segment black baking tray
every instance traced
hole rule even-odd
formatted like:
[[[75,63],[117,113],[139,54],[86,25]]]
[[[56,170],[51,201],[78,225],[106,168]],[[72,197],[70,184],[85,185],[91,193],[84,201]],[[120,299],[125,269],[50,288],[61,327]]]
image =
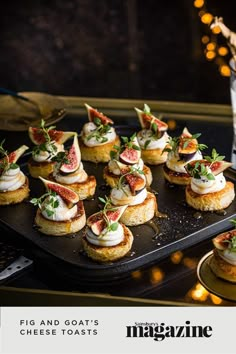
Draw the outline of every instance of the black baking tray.
[[[226,210],[218,212],[198,212],[186,204],[184,187],[171,185],[164,180],[162,166],[151,166],[153,177],[151,189],[156,195],[158,203],[158,210],[168,217],[155,217],[152,221],[142,225],[130,228],[134,236],[134,242],[131,250],[125,257],[118,261],[105,264],[99,264],[89,259],[83,251],[81,240],[84,230],[72,235],[56,237],[43,235],[34,226],[34,219],[36,208],[27,200],[17,205],[1,206],[0,211],[0,222],[3,227],[11,230],[22,236],[47,254],[53,260],[63,261],[65,265],[73,268],[73,273],[82,279],[102,281],[121,277],[170,255],[174,251],[183,249],[198,243],[230,228],[231,226],[230,220],[236,216],[236,202],[232,203]],[[98,196],[109,195],[109,189],[105,184],[102,176],[105,164],[97,164],[84,162],[84,167],[89,175],[95,175],[97,179],[96,195],[92,200],[83,201],[87,217],[93,213],[99,210],[99,203]],[[29,177],[30,181],[31,197],[40,196],[44,190],[42,182]],[[225,173],[227,180],[231,180],[235,186],[236,180],[235,170],[228,169]],[[23,163],[22,168],[27,174],[27,166]]]

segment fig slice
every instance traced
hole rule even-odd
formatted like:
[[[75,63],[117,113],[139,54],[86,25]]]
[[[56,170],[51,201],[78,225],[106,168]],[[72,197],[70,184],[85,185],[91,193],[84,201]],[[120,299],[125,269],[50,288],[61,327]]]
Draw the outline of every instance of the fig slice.
[[[236,236],[236,229],[222,233],[218,235],[212,240],[215,247],[216,248],[219,250],[226,250],[228,248],[229,242],[232,238]]]
[[[10,153],[9,152],[8,159],[10,163],[15,163],[19,159],[21,155],[23,155],[26,150],[29,149],[26,145],[23,145],[21,146],[16,150]]]
[[[73,143],[70,148],[66,155],[68,162],[61,165],[60,170],[61,172],[66,173],[72,173],[76,171],[79,167],[81,162],[81,154],[78,142],[78,138],[77,135],[74,135],[74,138]]]
[[[94,122],[95,117],[100,119],[102,124],[105,125],[110,124],[114,124],[114,123],[111,119],[106,116],[101,112],[98,111],[86,103],[85,102],[85,106],[86,108],[88,113],[88,117],[90,122]]]
[[[130,173],[130,174],[125,175],[125,178],[129,185],[132,195],[135,195],[143,189],[145,188],[146,182],[144,178],[143,178],[139,175],[134,173]]]
[[[130,148],[125,148],[125,150],[120,154],[119,158],[121,162],[128,165],[132,165],[138,163],[140,156],[137,150]]]
[[[51,140],[56,142],[57,143],[62,144],[66,141],[73,136],[77,134],[76,132],[69,132],[71,131],[66,132],[52,129],[49,129],[48,132],[49,135]],[[29,127],[28,132],[30,138],[32,142],[36,145],[40,145],[46,142],[45,136],[42,128]]]
[[[232,164],[231,162],[223,161],[216,161],[212,163],[208,161],[203,159],[204,160],[197,160],[191,161],[186,167],[185,165],[187,172],[188,170],[188,165],[191,165],[189,166],[194,167],[197,162],[200,164],[204,164],[205,166],[209,166],[212,172],[215,176],[219,174],[231,166],[232,166]]]
[[[136,135],[133,140],[127,144],[128,146],[126,146],[124,150],[119,156],[119,161],[127,165],[132,165],[138,163],[138,162],[141,157],[141,151]],[[131,143],[131,146],[135,146],[139,149],[138,150],[132,147],[130,147],[129,146]]]
[[[100,235],[103,229],[107,227],[107,222],[106,224],[105,216],[103,210],[99,212],[94,214],[90,216],[87,220],[87,224],[91,229],[94,234],[98,236]],[[109,222],[112,223],[118,222],[118,221],[123,213],[127,207],[127,205],[123,206],[116,207],[111,209],[113,210],[106,209],[106,217]]]
[[[190,133],[186,127],[185,127],[180,137],[180,140],[178,149],[178,153],[182,155],[186,155],[195,153],[197,151],[198,147],[198,143],[197,139],[190,139],[192,138],[192,134]],[[187,157],[186,158],[187,160]]]
[[[150,129],[152,123],[154,123],[157,125],[158,129],[159,132],[164,131],[165,131],[168,129],[168,125],[164,122],[154,116],[155,115],[145,113],[145,112],[135,107],[135,109],[139,119],[141,127],[145,129]]]
[[[77,193],[61,184],[53,182],[49,180],[47,180],[39,176],[39,177],[44,184],[47,189],[55,192],[65,201],[69,208],[70,208],[75,204],[79,202],[79,197]]]
[[[20,157],[28,148],[26,145],[22,145],[16,150],[12,152],[11,152],[6,156],[1,159],[0,160],[0,166],[2,163],[6,163],[7,165],[12,163],[16,163],[17,161]],[[0,174],[2,174],[4,170],[4,168],[2,167],[0,167]]]

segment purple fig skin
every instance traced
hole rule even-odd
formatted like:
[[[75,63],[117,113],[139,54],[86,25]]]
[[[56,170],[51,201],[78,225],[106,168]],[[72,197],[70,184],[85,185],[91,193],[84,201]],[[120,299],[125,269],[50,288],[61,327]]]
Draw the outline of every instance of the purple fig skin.
[[[193,152],[194,153],[185,154],[183,153],[179,153],[180,160],[187,162],[193,158],[196,153],[197,152]]]

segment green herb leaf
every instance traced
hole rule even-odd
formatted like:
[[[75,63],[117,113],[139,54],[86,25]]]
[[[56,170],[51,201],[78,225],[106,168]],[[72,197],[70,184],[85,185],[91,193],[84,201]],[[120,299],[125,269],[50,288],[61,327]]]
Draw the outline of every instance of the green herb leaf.
[[[100,119],[97,117],[95,117],[94,120],[95,125],[99,126],[101,123],[101,119]]]
[[[149,106],[145,103],[144,105],[143,112],[148,115],[151,114],[151,110]]]
[[[226,156],[220,155],[218,154],[215,148],[213,148],[212,151],[211,156],[206,156],[204,157],[205,159],[206,160],[212,164],[217,161],[222,161],[225,157]]]
[[[148,145],[151,143],[151,139],[147,140],[146,140],[144,145],[144,149],[147,149]]]
[[[10,169],[15,169],[19,168],[19,165],[16,163],[11,163],[10,165]]]
[[[106,204],[106,200],[104,198],[100,197],[97,198],[103,203]]]
[[[110,228],[112,231],[116,231],[117,230],[119,225],[118,222],[117,222],[110,224]]]

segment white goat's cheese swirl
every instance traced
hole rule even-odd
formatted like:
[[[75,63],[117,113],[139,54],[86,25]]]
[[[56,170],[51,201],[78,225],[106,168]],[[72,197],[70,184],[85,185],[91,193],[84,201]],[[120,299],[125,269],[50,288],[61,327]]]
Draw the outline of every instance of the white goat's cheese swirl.
[[[53,157],[59,152],[64,151],[64,147],[63,144],[59,144],[55,142],[53,144],[56,148],[54,152],[51,152],[51,150],[47,151],[40,150],[39,153],[35,154],[34,152],[32,155],[33,160],[37,162],[43,162],[48,161],[50,162]],[[47,144],[46,147],[47,149]]]
[[[81,162],[79,167],[75,172],[66,174],[64,175],[60,173],[59,168],[56,167],[53,172],[53,176],[58,183],[68,184],[79,183],[85,182],[87,180],[88,176],[83,167],[83,163]]]
[[[42,214],[46,219],[56,221],[64,221],[69,220],[76,216],[77,212],[77,205],[75,205],[71,208],[68,208],[67,204],[64,201],[59,195],[54,196],[50,196],[46,197],[42,204],[40,208]],[[48,201],[52,199],[53,197],[54,201],[58,201],[59,204],[57,208],[53,208],[51,203]],[[52,211],[52,215],[48,215],[46,209]]]
[[[153,133],[152,130],[148,129],[144,129],[139,132],[138,132],[137,136],[138,142],[142,150],[143,149],[147,150],[160,149],[164,149],[168,141],[169,137],[169,135],[165,131],[162,137],[158,139],[153,137]],[[146,147],[145,146],[146,142],[147,142],[150,141]]]
[[[147,196],[147,189],[145,188],[135,196],[131,195],[130,189],[128,185],[125,185],[122,189],[114,188],[111,191],[111,196],[110,194],[111,202],[114,205],[137,205],[143,203]]]
[[[88,138],[97,128],[97,126],[92,122],[88,122],[83,126],[81,138],[82,138],[83,142],[86,146],[91,147],[103,145],[108,143],[114,141],[116,137],[116,133],[114,128],[112,127],[110,127],[109,131],[105,134],[104,134],[101,136],[107,139],[105,142],[99,142],[96,138],[95,136],[94,136],[89,139]]]
[[[167,167],[171,170],[175,172],[184,173],[186,173],[185,166],[192,161],[196,160],[200,160],[203,158],[201,153],[200,151],[196,151],[192,158],[187,161],[185,161],[181,160],[178,153],[176,152],[171,151],[168,155],[168,158],[166,162]]]
[[[191,188],[195,193],[202,194],[212,193],[217,192],[221,190],[225,187],[226,183],[225,177],[224,177],[223,173],[221,173],[217,175],[214,180],[208,180],[206,176],[201,176],[201,178],[200,179],[192,178],[191,181]],[[208,172],[210,173],[211,171],[208,167]]]
[[[26,178],[22,171],[21,171],[19,167],[13,169],[12,168],[8,169],[4,174],[0,176],[0,190],[1,192],[12,191],[16,190],[22,186],[23,185],[24,185]]]
[[[218,253],[220,257],[228,263],[230,263],[230,264],[235,266],[236,264],[236,252],[231,251],[228,249],[224,250],[218,250]]]
[[[86,238],[90,243],[95,245],[98,246],[106,246],[104,247],[114,246],[118,244],[123,241],[124,237],[124,231],[123,227],[119,222],[117,230],[113,231],[107,231],[107,228],[104,229],[99,236],[95,235],[91,230],[92,229],[88,229],[86,234]]]

